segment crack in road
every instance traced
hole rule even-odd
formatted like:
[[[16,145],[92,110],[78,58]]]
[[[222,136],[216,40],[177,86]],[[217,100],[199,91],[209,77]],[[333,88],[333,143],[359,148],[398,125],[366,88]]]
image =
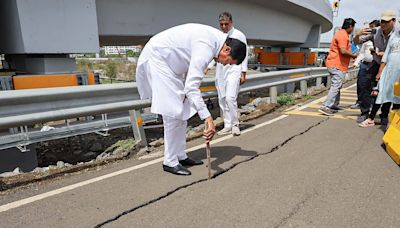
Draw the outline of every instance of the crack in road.
[[[163,195],[133,208],[125,211],[112,218],[105,221],[101,223],[96,225],[95,228],[98,228],[115,221],[124,216],[133,212],[137,210],[145,207],[161,200],[171,195],[180,190],[197,184],[208,180],[208,178],[204,178],[179,187],[171,191],[170,191]],[[304,134],[308,132],[312,129],[320,125],[331,118],[327,118],[309,127],[304,131],[290,137],[267,152],[259,153],[244,160],[233,164],[228,168],[224,170],[214,174],[210,179],[214,179],[223,174],[231,170],[240,164],[248,162],[258,157],[270,154],[276,151],[288,143],[295,138]],[[303,201],[295,206],[300,208]]]
[[[286,224],[293,216],[299,212],[301,208],[305,205],[307,201],[309,201],[312,197],[311,195],[307,196],[305,196],[307,197],[295,205],[291,212],[285,217],[281,219],[281,221],[276,225],[272,227],[274,228],[278,228]]]

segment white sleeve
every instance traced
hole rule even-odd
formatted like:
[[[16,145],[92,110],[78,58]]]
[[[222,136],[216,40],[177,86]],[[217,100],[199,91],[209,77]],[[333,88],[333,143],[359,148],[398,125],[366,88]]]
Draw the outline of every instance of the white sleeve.
[[[355,60],[354,63],[354,65],[359,66],[362,60],[364,60],[365,54],[366,44],[368,43],[363,43],[360,49],[359,54]]]
[[[364,54],[362,53],[360,53],[357,57],[354,62],[354,65],[359,66],[361,62],[361,60],[365,59],[364,58]]]
[[[205,119],[211,115],[206,106],[202,97],[201,92],[199,88],[201,84],[202,80],[204,76],[204,71],[209,63],[208,61],[213,58],[212,48],[204,43],[197,43],[192,46],[192,50],[190,63],[185,83],[184,91],[187,98],[189,99],[190,103],[194,105],[201,119]]]
[[[373,56],[370,49],[373,48],[373,43],[371,42],[367,42],[365,46],[364,57],[364,59],[363,60],[367,62],[372,62],[373,60]]]
[[[216,65],[216,61],[214,59],[208,64],[207,69],[211,69]]]

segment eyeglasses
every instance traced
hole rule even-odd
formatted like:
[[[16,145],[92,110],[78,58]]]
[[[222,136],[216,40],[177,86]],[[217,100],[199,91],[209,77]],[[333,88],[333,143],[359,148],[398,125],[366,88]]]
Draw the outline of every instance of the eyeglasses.
[[[381,24],[385,24],[390,22],[391,21],[395,21],[393,19],[388,21],[382,20],[380,22]]]

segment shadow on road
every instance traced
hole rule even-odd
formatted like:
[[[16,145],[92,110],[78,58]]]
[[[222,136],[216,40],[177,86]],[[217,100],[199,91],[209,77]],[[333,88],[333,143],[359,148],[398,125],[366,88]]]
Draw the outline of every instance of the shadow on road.
[[[211,167],[214,172],[219,173],[225,171],[228,166],[224,168],[221,167],[221,165],[227,162],[232,160],[236,157],[243,157],[243,159],[238,160],[234,163],[242,161],[255,156],[257,155],[257,151],[251,151],[243,150],[239,147],[233,146],[217,146],[215,147],[211,147],[211,159],[212,157]],[[205,160],[206,158],[206,152],[205,147],[201,149],[197,150],[190,153],[190,157],[192,157],[196,159]]]

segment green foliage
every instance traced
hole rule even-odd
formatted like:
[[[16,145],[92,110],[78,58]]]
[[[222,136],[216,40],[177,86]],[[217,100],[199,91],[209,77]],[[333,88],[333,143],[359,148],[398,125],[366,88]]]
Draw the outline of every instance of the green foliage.
[[[106,71],[107,77],[112,78],[110,79],[115,79],[117,75],[117,66],[115,62],[111,61],[110,61],[106,63],[106,68],[107,66]]]
[[[105,50],[101,49],[99,55],[101,58],[106,57],[105,52]]]
[[[130,138],[129,139],[123,140],[121,140],[117,142],[105,150],[106,153],[112,151],[114,155],[115,154],[118,154],[125,151],[128,152],[134,150],[137,143],[134,139]]]
[[[277,101],[280,105],[291,105],[295,104],[295,98],[293,94],[283,93],[278,96]]]
[[[308,100],[315,98],[314,97],[310,95],[306,95],[302,97],[306,100]]]
[[[80,60],[77,60],[77,70],[83,72],[93,71],[94,67],[93,68],[93,63],[90,61],[82,59],[78,59]]]
[[[129,50],[126,52],[126,56],[129,57],[139,57],[140,53],[141,52],[134,52],[133,50]]]

